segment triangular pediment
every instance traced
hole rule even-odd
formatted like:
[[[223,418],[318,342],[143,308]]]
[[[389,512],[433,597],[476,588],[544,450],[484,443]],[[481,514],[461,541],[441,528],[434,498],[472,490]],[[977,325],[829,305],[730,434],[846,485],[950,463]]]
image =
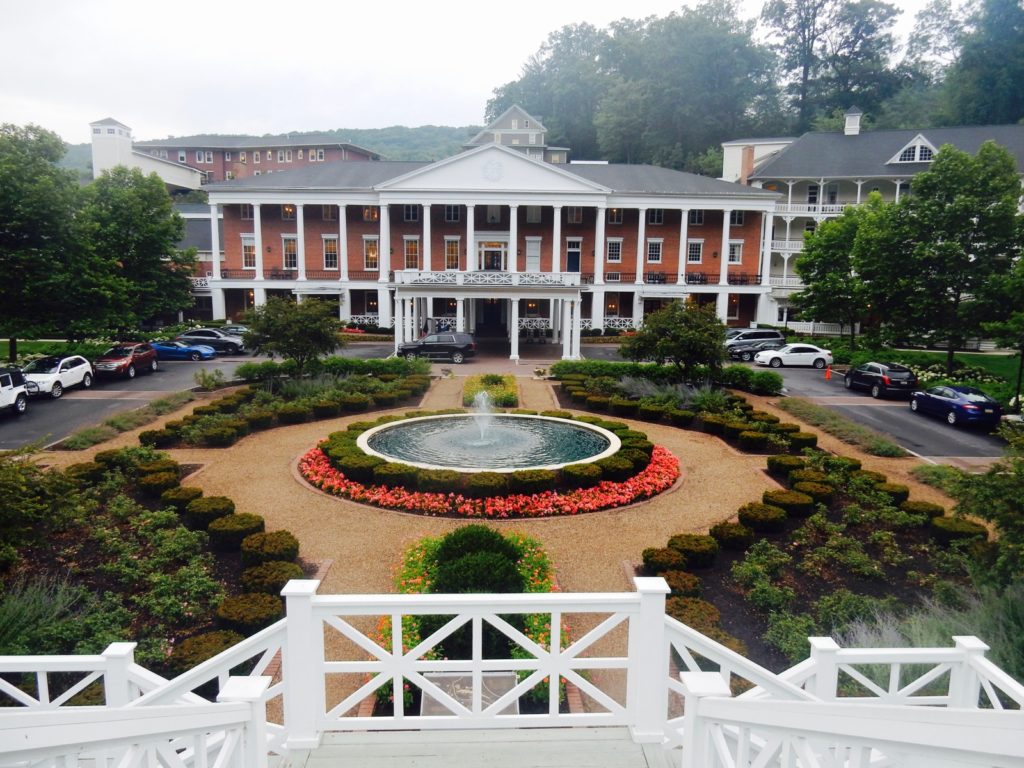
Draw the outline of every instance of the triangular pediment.
[[[923,135],[919,133],[913,139],[902,146],[899,151],[888,160],[886,164],[892,164],[918,162],[930,162],[937,152],[937,147]],[[926,152],[922,152],[923,148]]]
[[[609,193],[608,188],[580,177],[561,167],[530,158],[518,151],[496,144],[491,144],[472,149],[378,185],[377,189],[382,192],[414,191],[483,192],[528,192],[578,194]]]

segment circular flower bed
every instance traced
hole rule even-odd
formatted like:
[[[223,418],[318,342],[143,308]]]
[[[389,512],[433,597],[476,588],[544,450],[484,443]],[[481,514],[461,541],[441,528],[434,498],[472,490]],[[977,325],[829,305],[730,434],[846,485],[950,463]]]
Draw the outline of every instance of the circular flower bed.
[[[635,476],[622,481],[603,480],[593,487],[566,491],[548,491],[532,494],[514,494],[484,498],[470,498],[461,494],[410,491],[405,488],[363,484],[349,479],[332,465],[318,445],[303,456],[299,462],[300,473],[307,482],[325,492],[355,501],[389,509],[426,515],[495,519],[528,518],[579,514],[624,506],[639,500],[649,498],[669,488],[680,475],[677,458],[663,447],[654,446],[649,465]]]

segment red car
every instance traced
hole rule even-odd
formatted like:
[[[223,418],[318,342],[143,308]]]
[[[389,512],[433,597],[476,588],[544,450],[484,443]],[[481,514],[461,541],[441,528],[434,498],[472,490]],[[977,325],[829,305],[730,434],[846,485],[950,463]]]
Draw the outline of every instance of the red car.
[[[117,345],[108,350],[93,363],[97,375],[114,376],[122,376],[132,379],[140,372],[155,372],[158,368],[157,351],[148,343],[125,342]]]

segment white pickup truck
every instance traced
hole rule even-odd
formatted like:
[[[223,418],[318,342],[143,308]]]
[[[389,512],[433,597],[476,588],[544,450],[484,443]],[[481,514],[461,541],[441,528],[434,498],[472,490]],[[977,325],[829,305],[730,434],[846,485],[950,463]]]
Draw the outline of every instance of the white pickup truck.
[[[24,375],[19,369],[0,368],[0,410],[12,409],[18,416],[26,412],[28,399],[26,389]]]

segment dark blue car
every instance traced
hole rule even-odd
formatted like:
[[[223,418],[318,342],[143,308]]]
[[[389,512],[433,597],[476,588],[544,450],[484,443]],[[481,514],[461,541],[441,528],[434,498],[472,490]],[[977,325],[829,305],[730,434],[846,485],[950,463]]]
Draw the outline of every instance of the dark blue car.
[[[156,350],[158,359],[165,360],[209,360],[215,358],[216,354],[212,347],[198,344],[192,345],[177,341],[155,341],[150,344]]]
[[[976,424],[994,428],[1001,418],[1002,410],[999,404],[980,390],[972,387],[947,385],[933,387],[929,389],[912,393],[910,407],[914,412],[937,415],[945,418],[949,424],[955,426],[959,425]]]

